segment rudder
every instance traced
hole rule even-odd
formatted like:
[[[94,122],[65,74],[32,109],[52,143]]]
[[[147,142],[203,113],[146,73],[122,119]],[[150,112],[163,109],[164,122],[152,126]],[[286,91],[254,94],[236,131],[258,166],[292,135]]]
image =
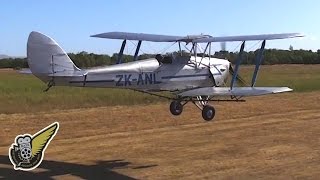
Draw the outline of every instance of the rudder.
[[[67,76],[75,73],[75,71],[80,71],[79,67],[76,67],[67,54],[53,39],[41,33],[34,31],[30,33],[27,44],[27,56],[29,67],[32,73],[44,82],[48,82],[54,76],[60,74]]]

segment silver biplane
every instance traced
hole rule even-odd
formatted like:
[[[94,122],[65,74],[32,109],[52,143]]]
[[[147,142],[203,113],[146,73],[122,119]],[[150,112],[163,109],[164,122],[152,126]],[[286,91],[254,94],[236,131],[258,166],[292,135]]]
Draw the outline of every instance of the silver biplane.
[[[292,89],[285,87],[255,87],[255,85],[260,65],[262,61],[264,48],[267,40],[282,39],[300,37],[303,35],[296,33],[255,35],[215,37],[208,35],[176,36],[120,32],[111,32],[94,35],[92,37],[123,40],[122,46],[118,55],[118,60],[117,64],[104,67],[98,67],[90,69],[79,69],[71,60],[63,49],[51,38],[38,32],[31,32],[28,39],[27,48],[27,57],[29,66],[32,73],[49,86],[46,90],[53,86],[101,87],[102,88],[118,88],[129,89],[162,97],[172,100],[170,107],[170,112],[174,115],[181,115],[184,106],[189,102],[194,103],[202,112],[202,116],[204,120],[209,121],[213,119],[215,115],[215,110],[213,106],[209,105],[209,101],[217,101],[221,100],[234,101],[243,101],[242,98],[246,96],[254,96],[278,93],[292,91]],[[243,81],[238,74],[239,67],[243,59],[243,54],[246,41],[261,41],[261,47],[257,54],[255,68],[251,83],[248,87],[238,87],[236,81]],[[142,60],[138,60],[138,56],[142,41],[159,42],[170,42],[178,44],[180,53],[169,55],[164,55],[158,54],[153,58]],[[215,58],[211,57],[211,44],[218,42],[227,42],[230,41],[237,41],[242,42],[234,68],[228,60]],[[124,49],[128,40],[138,41],[133,61],[126,63],[121,63]],[[192,45],[188,55],[182,54],[181,45]],[[173,96],[167,96],[156,92],[167,91],[173,94]],[[228,87],[226,83],[228,76],[231,76],[231,82]],[[206,43],[205,49],[201,49],[200,43]],[[203,51],[200,56],[199,50]]]

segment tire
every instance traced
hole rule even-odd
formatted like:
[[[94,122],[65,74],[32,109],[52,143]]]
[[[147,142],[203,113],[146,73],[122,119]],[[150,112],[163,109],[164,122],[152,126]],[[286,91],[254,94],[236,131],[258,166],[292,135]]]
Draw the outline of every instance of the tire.
[[[175,115],[176,116],[181,114],[183,110],[183,106],[180,101],[172,101],[170,105],[170,112],[173,114],[171,115]]]
[[[210,121],[214,118],[215,114],[215,110],[214,107],[213,107],[209,105],[205,105],[203,108],[202,112],[202,116],[205,121]]]

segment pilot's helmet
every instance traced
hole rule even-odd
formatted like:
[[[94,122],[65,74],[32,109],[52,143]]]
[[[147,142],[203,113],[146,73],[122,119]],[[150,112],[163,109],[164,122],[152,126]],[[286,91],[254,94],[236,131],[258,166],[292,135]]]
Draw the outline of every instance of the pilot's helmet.
[[[163,58],[164,58],[163,55],[159,54],[158,54],[154,57],[160,62],[162,62]]]

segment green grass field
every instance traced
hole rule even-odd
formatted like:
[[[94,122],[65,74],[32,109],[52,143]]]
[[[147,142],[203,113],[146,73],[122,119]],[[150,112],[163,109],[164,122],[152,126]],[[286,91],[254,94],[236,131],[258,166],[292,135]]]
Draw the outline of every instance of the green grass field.
[[[287,86],[291,88],[296,92],[307,92],[320,90],[320,65],[272,65],[268,66],[261,66],[261,70],[258,76],[257,82],[256,86]],[[246,82],[251,82],[251,79],[254,68],[254,66],[244,66],[240,71],[240,75],[243,71],[244,78],[248,81]]]
[[[20,113],[66,109],[92,107],[120,105],[148,104],[166,100],[156,97],[128,90],[89,88],[61,87],[53,87],[47,92],[42,92],[46,87],[46,85],[32,75],[20,74],[12,70],[0,70],[0,113]],[[293,88],[295,92],[315,91],[320,90],[320,65],[276,65],[272,66],[262,66],[257,82],[257,86],[287,86]],[[242,66],[240,69],[240,73],[248,83],[251,81],[251,76],[254,66]]]

